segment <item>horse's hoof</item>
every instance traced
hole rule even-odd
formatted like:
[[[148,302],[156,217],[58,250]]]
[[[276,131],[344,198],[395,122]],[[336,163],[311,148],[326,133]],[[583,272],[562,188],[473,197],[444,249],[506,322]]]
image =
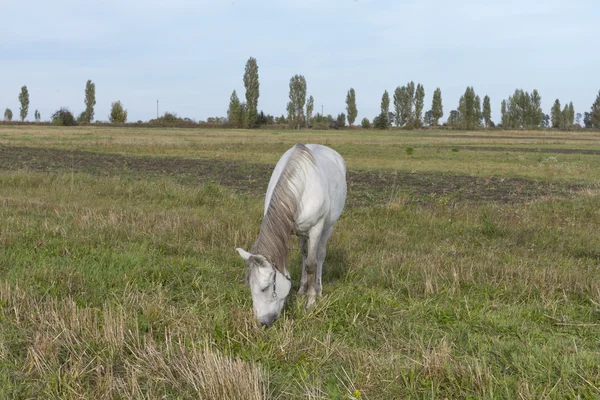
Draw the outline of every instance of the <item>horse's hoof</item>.
[[[308,298],[308,300],[306,306],[306,310],[307,310],[312,307],[315,303],[316,302],[316,298],[315,295],[310,295]]]

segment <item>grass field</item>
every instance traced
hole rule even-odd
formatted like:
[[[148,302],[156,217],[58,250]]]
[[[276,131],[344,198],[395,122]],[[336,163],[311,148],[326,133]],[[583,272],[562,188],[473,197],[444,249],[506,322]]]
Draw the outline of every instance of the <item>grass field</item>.
[[[0,137],[0,399],[161,398],[460,399],[600,398],[600,133],[532,132],[380,131],[238,131],[128,128],[1,126]],[[293,241],[291,268],[294,285],[288,308],[270,330],[255,327],[249,290],[243,283],[244,265],[234,248],[250,248],[260,227],[264,194],[272,166],[283,152],[298,142],[328,144],[347,159],[349,191],[347,207],[333,232],[323,273],[323,298],[308,312],[296,294],[300,273],[297,240]]]

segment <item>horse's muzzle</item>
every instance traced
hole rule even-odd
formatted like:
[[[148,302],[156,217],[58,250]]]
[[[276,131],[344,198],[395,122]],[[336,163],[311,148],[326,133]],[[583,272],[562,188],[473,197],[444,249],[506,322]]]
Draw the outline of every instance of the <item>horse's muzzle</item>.
[[[268,314],[270,315],[263,316],[258,318],[259,325],[262,327],[263,326],[267,327],[265,328],[270,328],[276,320],[277,316],[273,314]]]

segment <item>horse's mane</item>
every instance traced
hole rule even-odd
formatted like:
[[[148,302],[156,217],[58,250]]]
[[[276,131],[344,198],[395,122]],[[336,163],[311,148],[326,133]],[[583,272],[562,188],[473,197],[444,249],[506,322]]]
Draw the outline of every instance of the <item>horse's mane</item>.
[[[316,163],[312,153],[303,143],[298,143],[294,147],[280,176],[274,188],[267,211],[263,220],[257,240],[252,249],[251,253],[263,255],[274,266],[283,273],[287,264],[289,245],[289,240],[293,230],[298,210],[298,201],[304,186],[306,168],[314,167]]]

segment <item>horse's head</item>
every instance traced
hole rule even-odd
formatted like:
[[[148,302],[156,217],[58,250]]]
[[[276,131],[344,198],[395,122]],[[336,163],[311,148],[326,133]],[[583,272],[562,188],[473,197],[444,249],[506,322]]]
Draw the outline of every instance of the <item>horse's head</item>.
[[[250,287],[252,296],[254,312],[259,324],[262,326],[270,327],[279,316],[285,304],[285,301],[291,289],[291,281],[288,272],[283,273],[276,269],[266,258],[261,255],[253,255],[240,248],[237,248],[238,253],[246,262],[246,280]]]

